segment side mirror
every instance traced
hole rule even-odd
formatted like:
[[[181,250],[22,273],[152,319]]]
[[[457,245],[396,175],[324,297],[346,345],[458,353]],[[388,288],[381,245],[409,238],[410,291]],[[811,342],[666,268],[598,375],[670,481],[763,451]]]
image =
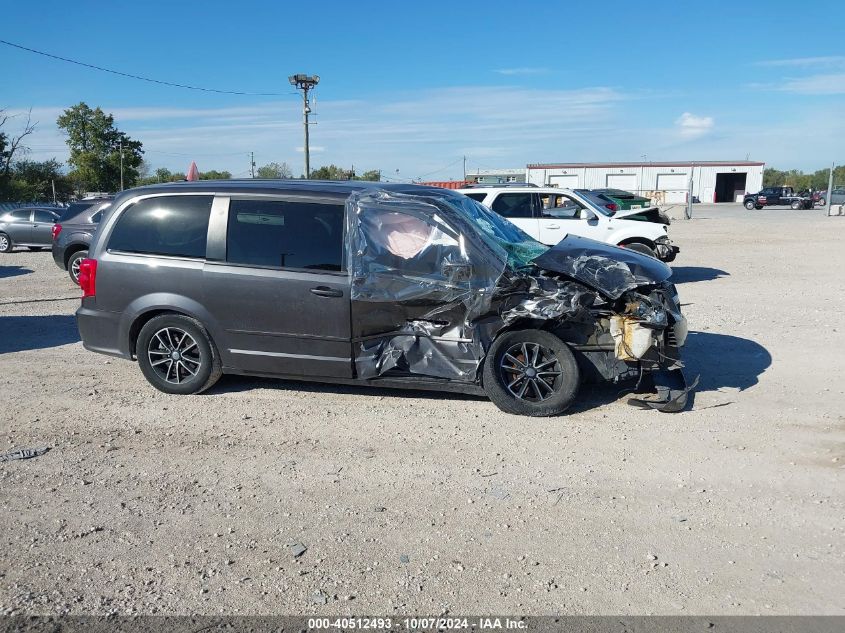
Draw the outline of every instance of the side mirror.
[[[589,220],[591,216],[591,215],[587,209],[581,209],[579,213],[579,218],[582,220]]]

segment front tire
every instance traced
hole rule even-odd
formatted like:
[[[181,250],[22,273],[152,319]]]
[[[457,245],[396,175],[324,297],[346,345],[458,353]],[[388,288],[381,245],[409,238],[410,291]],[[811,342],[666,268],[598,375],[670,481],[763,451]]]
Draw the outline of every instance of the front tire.
[[[791,209],[796,210],[800,210],[802,205],[800,201],[793,201],[790,206],[791,206]]]
[[[483,384],[488,397],[501,410],[511,414],[541,417],[561,414],[571,405],[577,394],[580,382],[580,375],[577,363],[569,347],[559,338],[549,332],[533,329],[506,332],[496,339],[488,352],[483,371]]]
[[[744,203],[745,208],[749,210],[754,210],[755,208],[755,204],[754,202],[750,200]]]
[[[141,371],[150,384],[162,392],[183,395],[200,393],[214,385],[223,373],[219,354],[209,334],[199,321],[183,315],[166,314],[155,317],[145,324],[138,335],[136,346],[136,354]]]
[[[818,200],[818,204],[822,206],[826,206],[826,200],[825,198],[821,198]]]
[[[78,251],[72,254],[68,260],[67,265],[67,270],[71,280],[77,285],[79,285],[79,279],[80,265],[82,260],[88,257],[88,250],[81,250],[83,251]]]
[[[656,253],[652,248],[645,244],[634,242],[636,243],[631,243],[619,245],[630,250],[641,253],[645,255],[656,258]]]
[[[0,233],[0,253],[6,253],[10,252],[13,248],[13,243],[11,239],[8,235],[4,233]]]

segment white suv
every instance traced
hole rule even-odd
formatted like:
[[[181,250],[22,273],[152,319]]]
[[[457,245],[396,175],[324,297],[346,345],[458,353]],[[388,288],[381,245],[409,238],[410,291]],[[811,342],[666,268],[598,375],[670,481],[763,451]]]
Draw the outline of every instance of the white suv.
[[[625,217],[643,214],[644,210],[640,209],[613,212],[592,203],[584,196],[570,189],[527,187],[474,187],[457,191],[479,202],[506,218],[536,240],[548,245],[555,245],[569,234],[576,235],[635,250],[667,262],[673,261],[680,250],[668,238],[666,224],[629,219]]]

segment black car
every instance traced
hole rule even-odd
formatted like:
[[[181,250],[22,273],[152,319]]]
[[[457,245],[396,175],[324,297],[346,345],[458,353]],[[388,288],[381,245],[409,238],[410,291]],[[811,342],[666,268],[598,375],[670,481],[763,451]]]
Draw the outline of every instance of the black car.
[[[58,209],[54,207],[28,207],[15,209],[0,213],[0,252],[9,252],[17,246],[23,246],[33,250],[39,250],[50,247],[52,230],[59,217]]]
[[[657,400],[635,400],[631,404],[666,411],[682,410],[687,396],[679,353],[688,332],[668,265],[630,250],[571,235],[550,249],[474,200],[450,190],[422,186],[363,182],[232,180],[157,184],[123,192],[106,211],[79,271],[83,298],[76,317],[85,349],[138,361],[145,378],[157,389],[172,394],[196,394],[212,386],[224,372],[335,383],[486,394],[502,411],[539,417],[559,414],[573,402],[585,375],[609,380],[653,378]]]
[[[79,264],[87,256],[90,243],[105,210],[111,205],[113,198],[97,199],[91,204],[83,204],[74,215],[67,215],[65,219],[54,225],[52,232],[52,250],[53,258],[57,266],[63,270],[67,270],[72,281],[78,285]]]

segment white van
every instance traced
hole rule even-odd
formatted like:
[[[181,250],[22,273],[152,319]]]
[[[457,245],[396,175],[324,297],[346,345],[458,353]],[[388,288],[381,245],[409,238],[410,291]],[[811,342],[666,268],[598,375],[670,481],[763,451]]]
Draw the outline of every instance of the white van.
[[[638,209],[612,212],[591,202],[588,198],[572,190],[552,187],[498,187],[493,186],[462,189],[457,191],[479,202],[506,218],[536,240],[548,245],[557,245],[568,233],[635,250],[667,262],[673,261],[680,250],[669,239],[667,225],[657,222],[625,219],[629,216],[641,216],[646,210]]]

